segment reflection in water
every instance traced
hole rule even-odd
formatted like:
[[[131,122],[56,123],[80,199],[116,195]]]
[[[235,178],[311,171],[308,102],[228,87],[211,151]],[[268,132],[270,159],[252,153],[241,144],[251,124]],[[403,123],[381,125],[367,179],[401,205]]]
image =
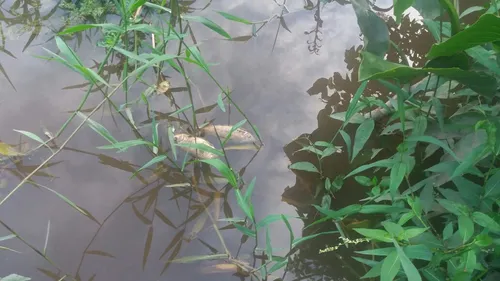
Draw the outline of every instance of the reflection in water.
[[[359,59],[362,46],[355,46],[345,51],[346,76],[336,71],[331,78],[318,78],[307,91],[310,96],[320,95],[321,99],[325,104],[325,108],[317,114],[318,128],[311,133],[303,134],[283,148],[292,163],[306,161],[319,165],[318,159],[313,153],[306,151],[297,152],[302,148],[318,141],[330,141],[341,127],[342,122],[331,118],[330,115],[335,112],[345,112],[353,95],[360,85],[358,81]],[[335,240],[319,238],[302,247],[298,255],[294,257],[290,271],[301,280],[332,280],[331,276],[338,276],[338,272],[345,272],[344,277],[348,280],[358,280],[366,270],[362,264],[349,260],[356,250],[364,249],[368,245],[364,243],[356,246],[340,247],[333,252],[319,253],[324,249],[336,245]],[[408,16],[404,17],[400,26],[396,24],[393,18],[385,16],[386,21],[390,29],[390,38],[405,54],[409,54],[407,58],[415,67],[422,67],[425,60],[425,52],[432,42],[432,37],[422,24]],[[296,207],[299,215],[304,218],[305,227],[318,219],[318,214],[315,208],[311,207],[310,203],[320,204],[324,188],[324,179],[307,172],[292,170],[296,175],[296,182],[294,186],[286,188],[283,194],[283,200]],[[334,182],[352,169],[374,159],[375,155],[382,156],[393,152],[395,145],[388,147],[390,143],[396,144],[400,142],[399,137],[386,138],[382,136],[376,139],[370,139],[364,149],[354,161],[350,163],[346,151],[334,154],[323,160],[322,167],[329,167],[323,170],[323,176]],[[343,188],[331,198],[331,204],[336,210],[359,201],[369,191],[350,177],[342,184]],[[370,217],[359,217],[339,223],[348,238],[353,239],[360,237],[354,232],[350,230],[354,227],[367,227],[370,223]],[[369,103],[368,96],[378,96],[387,97],[387,92],[381,85],[371,81],[368,85],[364,97],[359,102]],[[337,228],[332,222],[330,225],[321,225],[304,230],[303,236]],[[393,48],[389,54],[389,60],[402,62],[404,61]],[[344,130],[353,136],[356,126],[348,125]],[[343,140],[338,137],[333,144],[343,146]],[[389,148],[381,152],[376,149],[381,147]],[[384,124],[384,120],[379,120],[380,124]],[[366,110],[371,110],[369,105]]]
[[[98,215],[78,205],[89,217],[76,232],[85,232],[87,236],[72,236],[70,230],[59,231],[49,241],[49,249],[55,239],[75,243],[79,247],[70,247],[72,252],[57,251],[55,264],[65,264],[60,266],[37,263],[39,275],[57,281],[66,274],[74,276],[76,280],[103,280],[104,276],[120,276],[124,280],[141,279],[156,280],[160,274],[176,277],[195,276],[199,278],[199,273],[210,273],[214,280],[232,274],[242,279],[250,275],[250,271],[267,260],[261,249],[250,257],[244,255],[253,251],[250,237],[235,231],[235,226],[225,222],[217,222],[217,218],[231,218],[239,216],[239,210],[233,210],[232,187],[205,164],[182,165],[182,157],[171,165],[161,164],[136,174],[133,180],[119,181],[123,177],[128,177],[156,154],[149,150],[121,153],[94,153],[93,147],[101,144],[90,130],[70,147],[64,147],[62,158],[50,162],[35,174],[33,186],[39,188],[42,183],[46,186],[57,185],[57,190],[78,194],[73,199],[96,208]],[[306,93],[312,96],[320,95],[325,105],[317,117],[317,129],[311,133],[302,135],[283,149],[292,162],[308,160],[313,163],[318,160],[305,151],[295,152],[312,141],[330,141],[341,124],[329,117],[334,112],[345,111],[351,96],[359,86],[357,79],[360,46],[354,46],[345,52],[348,75],[336,71],[331,78],[318,78]],[[337,251],[319,254],[319,250],[337,245],[337,241],[316,239],[296,250],[290,257],[287,279],[339,279],[358,280],[360,272],[365,272],[362,266],[347,259],[356,247],[340,247]],[[154,105],[148,104],[133,112],[137,128],[132,130],[137,138],[150,134],[153,120],[162,126],[174,124],[182,130],[190,130],[192,116],[171,114],[182,107],[182,96],[191,90],[192,82],[158,72],[156,81],[136,88],[136,92],[154,95],[156,85],[167,79],[175,82],[168,91],[155,97],[164,101]],[[16,1],[9,7],[4,7],[0,14],[1,30],[24,24],[29,37],[22,49],[29,47],[41,32],[41,28],[57,10],[57,5],[42,13],[40,2]],[[414,66],[420,66],[424,60],[422,51],[428,47],[430,36],[419,23],[406,17],[399,29],[392,18],[386,17],[391,30],[391,38],[403,51]],[[294,170],[297,182],[283,193],[283,200],[295,206],[305,226],[314,221],[317,215],[309,204],[318,202],[316,192],[322,188],[323,180]],[[304,7],[316,24],[313,29],[305,31],[309,52],[318,55],[323,44],[324,5],[347,5],[350,1],[306,1]],[[2,198],[14,186],[13,182],[21,180],[35,169],[40,156],[17,158],[0,168]],[[223,254],[226,246],[236,250],[233,259],[222,262],[205,263],[199,266],[173,268],[172,259],[199,254]],[[331,200],[334,207],[339,208],[359,199],[364,191],[356,182],[350,180],[344,183],[345,188]],[[343,152],[326,158],[324,176],[334,180],[349,169],[347,155]],[[126,62],[125,57],[117,55],[103,67],[102,77],[109,82],[120,79]],[[260,151],[246,152],[228,160],[238,163],[238,174],[243,176]],[[89,187],[86,182],[93,181],[95,169],[110,175],[111,181],[99,182],[95,191],[86,197],[74,190]],[[178,1],[184,12],[203,11],[213,1]],[[344,222],[343,226],[352,239],[357,237],[350,229],[371,223],[369,218],[358,217],[353,220]],[[216,102],[197,108],[195,115],[201,123],[215,120],[200,120],[219,108]],[[131,129],[118,117],[112,132],[124,139],[130,136],[121,131]],[[366,155],[361,161],[372,160],[371,148],[378,148],[383,140],[374,140],[361,155]],[[305,230],[303,235],[336,228],[331,224]],[[289,30],[283,14],[285,7],[281,4],[278,28]],[[75,89],[86,89],[89,84],[66,85],[67,93],[73,94]],[[368,91],[373,94],[386,93],[376,84],[369,83]],[[250,36],[242,36],[238,40],[251,41],[263,26],[272,20],[267,20]],[[14,58],[3,36],[0,51]],[[114,117],[112,104],[102,110],[102,117]],[[184,27],[191,36],[185,40],[197,42],[189,25]],[[70,165],[78,159],[85,159],[87,165]],[[393,50],[389,55],[391,60],[402,60]],[[120,198],[107,195],[121,188]],[[80,112],[88,113],[95,109],[89,104]],[[90,64],[94,70],[100,63],[98,58]],[[176,25],[178,12],[174,12],[171,23]],[[217,236],[219,230],[227,241],[220,241]],[[77,250],[79,255],[76,265],[72,258]],[[77,46],[83,41],[80,33],[76,39]],[[65,185],[75,185],[75,189],[67,190]],[[7,72],[0,64],[0,69],[8,79]],[[259,172],[269,168],[263,166],[256,168]],[[227,119],[231,118],[231,108],[228,108]],[[44,251],[36,254],[47,259]],[[89,32],[86,36],[89,41],[94,36]],[[390,8],[376,8],[382,13]],[[73,225],[66,220],[59,225]],[[48,201],[40,200],[42,204],[51,205]],[[228,239],[237,232],[237,239]],[[74,173],[73,177],[68,177],[67,173]],[[62,175],[70,181],[63,181]],[[90,201],[80,200],[79,196]],[[93,92],[104,90],[97,88]]]

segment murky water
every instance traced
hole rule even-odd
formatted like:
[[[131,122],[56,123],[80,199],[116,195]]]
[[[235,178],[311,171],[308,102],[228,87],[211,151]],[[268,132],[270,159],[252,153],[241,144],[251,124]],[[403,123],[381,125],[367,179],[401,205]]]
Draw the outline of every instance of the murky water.
[[[202,209],[188,208],[185,189],[164,186],[183,182],[184,178],[177,173],[168,170],[155,176],[150,170],[130,180],[131,173],[152,158],[145,149],[132,148],[122,154],[95,148],[107,143],[90,128],[85,126],[34,180],[59,192],[92,214],[100,225],[76,211],[53,193],[26,183],[0,209],[0,220],[37,249],[43,250],[49,221],[50,225],[46,254],[58,268],[52,265],[19,240],[10,240],[1,244],[23,253],[0,251],[0,276],[17,273],[39,280],[57,280],[68,273],[82,280],[146,280],[181,279],[235,280],[234,271],[211,270],[217,262],[203,262],[169,265],[165,271],[166,260],[176,252],[178,257],[210,254],[223,251],[215,231],[205,226],[192,241],[174,240],[182,235],[187,237],[200,219],[195,217],[185,225],[185,220]],[[293,140],[306,132],[313,140],[328,140],[335,131],[335,121],[326,117],[339,102],[338,93],[352,94],[357,87],[356,76],[345,77],[346,73],[357,72],[356,51],[361,42],[354,12],[344,1],[322,1],[321,9],[305,10],[303,1],[289,1],[286,6],[291,12],[284,17],[289,31],[279,26],[279,21],[272,21],[254,37],[244,42],[224,41],[198,23],[193,27],[206,61],[217,63],[211,70],[221,84],[233,90],[233,98],[259,130],[265,144],[259,152],[237,150],[228,152],[228,157],[235,170],[244,169],[244,180],[249,181],[256,176],[257,182],[253,199],[256,205],[256,217],[261,218],[269,214],[284,214],[295,216],[313,197],[315,179],[299,174],[295,175],[287,168],[292,157]],[[48,1],[3,1],[0,21],[4,39],[0,45],[6,52],[0,53],[0,62],[10,80],[0,74],[0,141],[11,144],[19,143],[19,134],[12,129],[28,131],[43,135],[42,126],[55,132],[77,107],[84,93],[84,88],[69,87],[86,81],[57,62],[47,62],[34,56],[47,54],[42,48],[57,50],[52,37],[62,23],[59,17],[65,12],[57,10],[50,16],[57,2]],[[359,274],[342,252],[319,256],[318,250],[327,246],[332,240],[322,239],[308,245],[291,265],[286,280],[316,279],[341,280],[357,280]],[[273,1],[228,0],[211,2],[209,9],[226,11],[254,21],[264,20],[282,11]],[[7,184],[0,189],[0,198],[4,197],[28,174],[51,154],[43,148],[16,164],[11,163],[0,171],[0,178]],[[197,109],[216,103],[219,90],[199,69],[189,68]],[[118,116],[112,118],[106,108],[92,118],[101,123],[119,140],[135,139],[128,125]],[[231,253],[239,252],[243,260],[252,261],[249,256],[255,246],[250,240],[241,245],[242,235],[235,228],[220,231]],[[234,109],[229,113],[224,113],[216,108],[196,116],[199,121],[215,119],[218,124],[233,124],[243,119]],[[205,9],[203,14],[220,24],[234,37],[252,35],[251,27],[232,23]],[[77,52],[87,66],[103,58],[102,50],[84,38]],[[285,249],[288,245],[287,229],[283,223],[273,223],[270,230],[273,247]],[[242,216],[231,193],[222,200],[221,217],[228,216],[231,208],[235,217]],[[417,42],[429,42],[428,34],[417,34],[419,27],[408,19],[407,33],[398,40],[414,36]],[[328,176],[334,178],[348,167],[339,157],[329,164]],[[164,95],[153,98],[152,110],[163,112],[173,111]],[[189,103],[186,91],[173,92],[181,107]],[[144,109],[140,108],[132,113],[138,123],[149,120]],[[96,91],[83,108],[91,108],[99,102],[102,95]],[[184,81],[173,72],[171,80],[172,87],[182,89]],[[301,235],[304,221],[291,220],[296,235]],[[418,50],[411,59],[417,66],[423,58]],[[64,140],[76,126],[73,122],[60,139]],[[380,7],[389,7],[392,0],[376,1]],[[195,1],[192,6],[203,7],[206,1]],[[10,233],[0,227],[0,237]],[[418,47],[402,46],[406,50]],[[209,195],[214,192],[205,186]]]

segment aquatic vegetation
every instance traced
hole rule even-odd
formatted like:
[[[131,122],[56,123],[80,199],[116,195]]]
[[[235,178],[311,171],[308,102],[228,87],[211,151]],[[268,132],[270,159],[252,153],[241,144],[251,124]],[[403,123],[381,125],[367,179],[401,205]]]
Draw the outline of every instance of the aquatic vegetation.
[[[343,123],[332,139],[313,141],[305,136],[301,148],[293,153],[310,153],[317,161],[298,161],[288,167],[296,173],[302,172],[316,176],[314,216],[270,214],[260,218],[251,196],[259,180],[244,180],[245,165],[238,170],[229,162],[227,150],[247,150],[248,146],[228,146],[228,142],[263,145],[258,130],[234,101],[231,92],[216,79],[190,26],[197,23],[215,35],[228,40],[236,40],[217,23],[205,17],[190,14],[190,3],[134,1],[108,2],[86,0],[79,2],[65,2],[64,7],[71,10],[72,18],[86,23],[68,26],[54,38],[58,51],[48,50],[50,61],[61,63],[85,79],[87,90],[78,108],[55,134],[45,133],[46,139],[27,131],[15,130],[40,145],[22,154],[13,147],[0,141],[0,155],[8,157],[24,156],[40,149],[49,150],[51,155],[36,167],[31,167],[0,202],[0,207],[27,182],[57,197],[99,227],[83,253],[75,274],[67,274],[45,255],[51,226],[49,220],[44,249],[40,251],[0,221],[12,234],[0,237],[0,241],[17,238],[56,268],[58,273],[44,272],[58,280],[77,278],[88,254],[114,259],[114,254],[93,248],[94,239],[115,211],[124,206],[129,206],[138,220],[146,226],[142,269],[148,265],[159,221],[176,233],[159,257],[165,263],[162,274],[173,264],[211,261],[215,264],[205,269],[208,273],[227,272],[262,280],[283,278],[300,246],[321,236],[332,240],[315,254],[332,254],[349,247],[357,249],[352,258],[368,267],[363,277],[383,280],[493,280],[499,274],[497,249],[500,244],[500,167],[497,159],[500,152],[498,83],[500,74],[497,57],[500,24],[497,0],[484,7],[475,7],[462,11],[448,0],[395,1],[393,21],[376,12],[374,4],[365,0],[336,1],[343,5],[352,5],[364,38],[364,48],[352,56],[362,58],[356,77],[360,83],[358,89],[350,89],[353,96],[343,112],[331,112],[328,116]],[[109,152],[138,151],[149,158],[137,165],[99,153],[89,153],[110,166],[125,171],[145,185],[124,200],[106,218],[98,220],[89,212],[55,190],[31,180],[34,175],[52,176],[41,171],[58,155],[84,126],[88,126],[105,144],[96,148]],[[436,44],[429,49],[425,58],[403,53],[401,47],[391,41],[388,24],[396,25],[406,20],[401,15],[411,6],[418,10]],[[105,58],[94,67],[85,65],[68,43],[73,36],[89,30],[101,32],[102,38],[98,45],[106,53]],[[210,105],[202,107],[195,102],[187,64],[202,71],[221,92]],[[105,104],[129,126],[132,139],[119,140],[102,124],[93,119],[93,115]],[[271,20],[280,20],[273,48],[281,28],[290,31],[284,17],[290,13],[284,1],[278,4],[282,12],[266,20],[255,22],[224,12],[216,12],[220,19],[253,26],[251,38]],[[228,248],[223,232],[227,228],[241,232],[241,245],[249,240],[255,244],[249,263]],[[187,204],[186,219],[181,222],[174,221],[163,211],[160,193],[164,188],[173,192],[167,203]],[[306,34],[315,36],[308,49],[317,54],[320,48],[321,6],[334,1],[305,1],[305,9],[315,11],[316,28]],[[214,109],[224,113],[229,106],[241,115],[242,121],[227,125],[200,119],[202,114]],[[364,187],[366,196],[362,201],[343,207],[335,205],[342,191],[352,187],[352,181]],[[277,249],[270,237],[271,223],[282,223],[287,229],[287,249]],[[355,166],[344,175],[328,176],[332,168],[327,161],[340,155]],[[305,229],[326,225],[326,229],[298,237],[289,223],[293,219],[313,220]],[[179,256],[182,246],[197,240],[211,252],[201,255]],[[386,147],[371,147],[370,141],[380,135],[396,136],[398,141]],[[83,108],[92,92],[101,92],[103,99],[89,110]],[[209,229],[216,233],[219,245],[209,244],[198,235]],[[168,72],[174,72],[184,83],[181,91],[172,87]],[[78,114],[81,120],[65,140],[59,138]],[[152,110],[158,98],[168,101],[167,113]],[[483,13],[475,22],[467,26],[460,19],[472,13]],[[227,195],[234,196],[241,217],[234,216]],[[388,96],[368,96],[374,83]],[[183,103],[172,94],[175,90],[184,92],[188,102]],[[136,108],[142,108],[148,119],[140,123]],[[118,15],[117,21],[102,22],[110,12]],[[26,280],[30,279],[12,275],[1,279]],[[217,143],[204,139],[205,135],[217,138]],[[386,56],[391,49],[397,56]],[[439,16],[446,13],[450,22]]]
[[[338,138],[344,142],[350,162],[354,162],[368,140],[375,137],[376,121],[381,123],[383,133],[399,137],[395,151],[353,168],[345,175],[335,179],[324,177],[325,164],[318,160],[319,166],[309,162],[298,162],[291,165],[292,169],[319,174],[323,181],[324,195],[321,204],[314,206],[323,217],[311,224],[316,225],[333,221],[344,240],[348,238],[343,221],[350,217],[363,216],[370,218],[371,225],[351,228],[358,235],[374,243],[372,248],[356,252],[354,258],[369,268],[363,277],[384,280],[493,280],[497,275],[499,222],[498,211],[500,168],[498,161],[499,149],[499,100],[498,83],[500,76],[497,60],[498,53],[494,46],[499,37],[495,30],[499,27],[498,4],[495,0],[485,7],[476,6],[463,11],[449,1],[395,1],[394,12],[398,22],[402,13],[412,6],[423,16],[423,21],[436,42],[427,52],[427,61],[420,67],[412,67],[406,56],[389,38],[389,31],[385,23],[364,0],[352,0],[364,40],[358,76],[361,83],[345,111],[333,113],[331,117],[344,122],[333,138],[332,143]],[[352,179],[366,188],[366,197],[359,203],[336,209],[331,197],[343,189],[350,188],[343,183]],[[367,83],[381,85],[390,95],[385,99],[375,96],[367,103]],[[474,12],[478,14],[477,20],[468,26],[461,24],[461,17]],[[302,148],[319,156],[323,153],[317,143]],[[396,49],[399,56],[395,62],[385,57],[390,47]],[[355,123],[354,139],[344,130]],[[449,23],[438,17],[444,11],[448,15]],[[327,251],[338,250],[336,246]]]

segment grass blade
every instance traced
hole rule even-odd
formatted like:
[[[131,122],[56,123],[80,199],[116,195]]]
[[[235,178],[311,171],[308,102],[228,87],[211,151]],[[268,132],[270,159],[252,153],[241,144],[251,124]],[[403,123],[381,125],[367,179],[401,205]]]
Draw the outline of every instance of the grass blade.
[[[111,143],[116,143],[118,142],[110,133],[107,129],[98,123],[89,118],[84,114],[80,112],[78,112],[78,114],[81,118],[87,122],[90,128],[107,140]]]
[[[110,145],[100,146],[96,148],[100,149],[104,149],[102,150],[111,149],[118,149],[120,153],[121,152],[125,151],[129,148],[135,146],[141,145],[154,146],[154,144],[150,142],[139,139],[135,139],[137,140],[130,140],[121,142],[117,142]]]
[[[174,138],[174,131],[173,127],[169,126],[167,130],[168,137],[172,152],[175,160],[177,160],[177,156],[176,145]],[[187,154],[186,155],[187,157]]]
[[[221,11],[215,11],[219,14],[225,18],[232,21],[241,23],[250,25],[253,23],[249,21],[240,17],[234,15]]]
[[[237,180],[233,170],[230,168],[223,162],[219,159],[203,159],[198,161],[206,163],[212,166],[221,173],[222,176],[227,179],[230,184],[235,188],[238,188]]]
[[[50,231],[50,219],[48,222],[46,235],[43,251],[44,256],[46,254],[46,250],[47,248],[48,242]]]
[[[230,39],[231,37],[223,28],[214,22],[204,17],[196,16],[185,16],[183,17],[185,20],[197,22],[201,23],[210,29],[219,34],[227,39]]]
[[[174,263],[187,263],[199,261],[212,260],[216,260],[227,259],[230,257],[226,254],[215,254],[213,255],[207,255],[193,256],[189,256],[177,259],[172,260],[171,262]]]
[[[165,155],[158,155],[145,164],[132,175],[133,178],[137,173],[138,173],[143,170],[157,163],[164,161],[168,157]]]

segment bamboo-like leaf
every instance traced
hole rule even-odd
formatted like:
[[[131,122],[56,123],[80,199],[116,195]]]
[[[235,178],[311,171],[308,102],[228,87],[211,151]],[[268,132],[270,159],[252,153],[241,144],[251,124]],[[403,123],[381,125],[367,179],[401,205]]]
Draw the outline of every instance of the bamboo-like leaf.
[[[413,264],[399,245],[397,241],[393,241],[394,244],[396,248],[397,254],[402,266],[405,273],[408,279],[408,281],[420,281],[422,280],[420,275],[417,269]]]
[[[306,171],[310,172],[319,173],[319,171],[312,163],[308,162],[298,162],[291,164],[288,169],[292,169]]]
[[[24,135],[42,144],[45,144],[45,141],[44,141],[39,137],[35,134],[27,131],[17,130],[13,130]]]
[[[188,263],[200,261],[211,260],[220,260],[227,259],[230,257],[226,254],[215,254],[213,255],[209,255],[191,256],[185,257],[172,260],[172,263]]]
[[[143,271],[144,270],[146,265],[149,254],[151,247],[153,236],[153,226],[150,226],[148,232],[145,244],[144,251],[142,266]]]
[[[138,219],[142,221],[143,223],[147,225],[151,225],[152,224],[151,220],[145,217],[137,208],[133,202],[132,204],[132,208],[134,212]]]
[[[110,133],[107,129],[100,124],[87,117],[86,115],[80,112],[76,113],[84,120],[87,122],[90,128],[100,135],[111,143],[116,143],[118,142]]]
[[[242,233],[247,236],[255,238],[256,236],[256,232],[244,226],[235,223],[235,224],[232,225]]]
[[[447,144],[433,137],[429,136],[411,136],[406,139],[407,142],[424,142],[433,144],[438,146],[442,148],[458,161],[460,161],[460,160],[456,155],[449,147]]]
[[[138,173],[143,170],[157,163],[164,161],[168,157],[165,155],[158,155],[145,164],[132,175],[133,178],[137,173]]]
[[[237,203],[245,214],[250,220],[254,221],[254,216],[253,211],[249,203],[249,202],[246,201],[242,195],[239,189],[235,189],[236,199],[237,199]]]
[[[191,108],[192,108],[192,104],[188,104],[190,105],[187,105],[181,108],[170,114],[169,115],[169,116],[173,116],[181,113]]]
[[[108,30],[118,32],[120,33],[124,31],[123,30],[120,26],[113,24],[106,23],[104,24],[82,24],[74,26],[69,27],[58,33],[58,35],[64,35],[87,30],[93,28],[101,28],[104,30]]]
[[[101,146],[100,146],[96,148],[105,150],[110,149],[117,149],[121,151],[119,152],[125,151],[129,148],[135,146],[141,145],[154,146],[154,144],[150,142],[144,140],[138,139],[134,140],[131,140],[120,142],[113,143],[109,145]]]
[[[266,254],[270,262],[271,260],[272,262],[273,258],[272,252],[273,254],[271,240],[269,232],[269,227],[267,227],[266,230]]]
[[[370,119],[364,121],[357,129],[354,141],[354,143],[351,161],[352,162],[354,158],[356,158],[357,154],[361,151],[371,135],[374,129],[375,125],[374,120]]]
[[[197,22],[201,23],[210,29],[226,38],[226,39],[230,39],[231,37],[223,28],[214,22],[204,17],[198,16],[185,16],[183,17],[185,20]]]
[[[226,112],[225,106],[222,98],[222,93],[219,93],[217,100],[217,103],[222,112]]]
[[[219,159],[203,159],[198,161],[206,163],[212,166],[220,172],[223,177],[227,179],[230,184],[235,188],[238,188],[237,180],[235,175],[232,169],[230,168],[223,162]]]
[[[222,11],[218,11],[216,12],[225,18],[232,21],[241,23],[250,25],[253,23],[249,21],[240,17],[233,15]]]
[[[401,264],[397,251],[394,250],[394,251],[385,258],[382,264],[381,273],[381,281],[392,281],[399,271],[400,270]]]

